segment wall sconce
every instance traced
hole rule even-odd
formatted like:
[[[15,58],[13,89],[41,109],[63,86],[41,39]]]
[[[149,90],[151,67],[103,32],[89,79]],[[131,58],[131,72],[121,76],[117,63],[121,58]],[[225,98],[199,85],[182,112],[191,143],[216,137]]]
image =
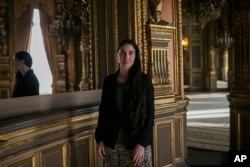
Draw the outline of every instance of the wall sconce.
[[[188,49],[189,43],[189,41],[187,37],[186,37],[182,39],[182,45],[184,49]]]

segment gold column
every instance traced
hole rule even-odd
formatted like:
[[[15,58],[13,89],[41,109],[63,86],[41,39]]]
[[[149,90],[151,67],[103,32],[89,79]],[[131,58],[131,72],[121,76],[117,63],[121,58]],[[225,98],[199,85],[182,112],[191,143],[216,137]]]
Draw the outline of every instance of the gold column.
[[[81,77],[79,85],[79,87],[81,91],[88,90],[93,86],[91,86],[92,80],[92,76],[91,74],[93,66],[92,65],[91,43],[91,39],[90,35],[92,32],[91,27],[90,29],[92,22],[91,24],[90,12],[89,8],[91,8],[91,7],[88,1],[85,1],[81,3],[85,4],[84,5],[81,18],[82,23],[81,36],[80,48],[81,54],[81,60],[80,58],[81,63],[78,64],[80,64],[81,72]]]
[[[89,63],[88,65],[89,61],[88,58],[90,54],[89,55],[89,50],[90,50],[88,46],[87,42],[89,39],[89,37],[88,36],[84,36],[82,39],[81,44],[81,57],[82,73],[81,80],[79,86],[79,87],[81,91],[88,90],[90,86],[89,83],[90,82],[89,77]]]
[[[234,75],[234,79],[232,89],[229,94],[228,99],[230,103],[230,150],[250,150],[249,136],[250,128],[249,123],[250,125],[250,59],[249,55],[250,49],[249,51],[250,37],[250,22],[249,18],[250,6],[250,1],[246,0],[242,0],[240,1],[234,0],[233,19],[233,26],[235,42],[234,47],[235,56],[234,57],[234,65],[233,69]]]
[[[216,65],[216,57],[214,43],[214,37],[213,32],[214,28],[214,24],[212,21],[208,24],[207,31],[208,38],[207,42],[208,48],[207,54],[208,53],[206,58],[208,63],[206,75],[206,89],[211,90],[211,91],[216,89],[217,85],[216,82],[217,82]]]
[[[221,68],[222,80],[227,81],[228,79],[228,47],[225,47],[223,51],[222,58],[222,67]]]

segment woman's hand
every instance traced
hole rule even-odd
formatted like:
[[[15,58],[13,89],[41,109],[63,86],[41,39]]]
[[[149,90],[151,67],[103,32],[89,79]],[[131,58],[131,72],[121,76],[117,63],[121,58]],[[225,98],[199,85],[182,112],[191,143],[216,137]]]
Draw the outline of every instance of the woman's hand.
[[[104,145],[104,143],[102,141],[98,143],[97,149],[99,156],[103,159],[105,159],[105,154],[106,156]]]
[[[137,166],[141,164],[144,160],[144,147],[139,144],[138,143],[135,147],[133,154],[133,162],[134,166]]]

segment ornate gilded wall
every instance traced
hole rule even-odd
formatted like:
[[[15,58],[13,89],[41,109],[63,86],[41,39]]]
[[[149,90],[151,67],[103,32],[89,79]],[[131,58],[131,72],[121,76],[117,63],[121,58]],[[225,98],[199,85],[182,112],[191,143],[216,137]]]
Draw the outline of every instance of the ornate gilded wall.
[[[53,86],[55,93],[84,90],[88,90],[101,88],[103,77],[117,70],[118,66],[116,55],[117,46],[120,40],[126,38],[132,38],[136,40],[139,46],[141,52],[142,66],[144,72],[148,73],[151,67],[150,44],[150,33],[148,29],[153,10],[158,10],[154,5],[162,6],[162,11],[169,11],[162,14],[162,18],[170,19],[166,21],[173,27],[172,38],[169,42],[169,53],[168,60],[169,66],[168,73],[174,91],[181,93],[181,76],[179,72],[182,63],[179,39],[181,32],[179,26],[181,22],[178,11],[178,1],[162,1],[163,5],[159,5],[159,1],[142,1],[138,0],[134,1],[131,0],[127,1],[109,0],[105,1],[97,0],[77,1],[77,6],[72,5],[71,0],[63,1],[57,0],[53,1],[45,0],[38,0],[34,1],[26,0],[19,1],[13,0],[10,1],[2,0],[0,5],[2,22],[1,32],[1,74],[0,72],[2,82],[0,83],[1,95],[2,98],[10,97],[12,86],[14,81],[13,78],[12,55],[16,52],[15,47],[15,41],[21,40],[14,36],[16,21],[29,5],[34,8],[41,4],[48,14],[53,17],[54,21],[52,27],[59,23],[63,25],[61,28],[52,29],[50,33],[53,36],[55,45],[54,52],[55,52],[53,65],[56,69],[53,74],[54,77]],[[65,29],[68,19],[67,14],[74,18],[76,26],[69,29]],[[77,7],[78,11],[73,9]]]
[[[0,88],[0,98],[5,98],[9,97],[11,92],[11,88],[12,74],[10,73],[11,69],[11,65],[9,53],[9,34],[10,32],[8,30],[9,25],[8,14],[8,5],[6,0],[2,0],[1,2],[0,0],[0,81],[1,79]]]
[[[56,76],[53,84],[56,92],[61,94],[52,95],[52,98],[69,91],[72,92],[82,90],[84,95],[85,90],[101,89],[103,78],[107,75],[116,71],[118,67],[116,55],[116,51],[119,41],[125,38],[131,38],[135,39],[140,49],[143,71],[149,74],[154,84],[155,92],[155,122],[152,147],[153,153],[154,166],[187,166],[186,161],[187,157],[186,134],[186,108],[188,101],[184,95],[183,80],[183,58],[181,41],[182,39],[182,23],[181,0],[98,0],[75,1],[79,4],[75,7],[71,0],[55,0],[53,4],[54,8],[53,17],[55,26],[57,22],[67,25],[68,16],[74,16],[73,19],[77,24],[71,28],[76,31],[79,25],[81,30],[74,33],[63,30],[64,34],[57,33],[59,29],[53,33],[55,42],[55,56]],[[20,147],[10,147],[18,153],[20,159],[13,161],[11,153],[8,152],[9,143],[1,143],[1,148],[6,151],[2,158],[7,165],[13,165],[10,161],[14,162],[15,165],[26,160],[33,166],[40,162],[38,166],[46,166],[43,162],[45,157],[51,153],[59,158],[71,157],[76,155],[67,154],[67,149],[74,147],[78,150],[81,147],[75,147],[78,143],[87,150],[89,150],[89,158],[85,161],[96,166],[97,155],[95,151],[95,145],[93,139],[93,128],[96,122],[92,122],[90,129],[85,129],[85,116],[79,115],[68,111],[76,117],[72,118],[70,114],[62,120],[57,120],[63,124],[50,125],[42,124],[36,124],[38,130],[45,126],[49,131],[58,126],[69,126],[70,123],[75,124],[79,121],[81,127],[86,131],[79,133],[73,133],[76,129],[66,129],[70,131],[77,137],[64,134],[63,140],[46,140],[54,146],[50,148],[42,143],[42,148],[35,146],[33,152],[27,157],[20,156],[19,151]],[[7,62],[11,63],[10,57],[14,52],[12,45],[15,40],[15,36],[9,35],[10,42],[6,57]],[[4,4],[10,9],[8,18],[10,22],[9,25],[14,22],[14,17],[11,13],[14,9],[15,0],[11,0]],[[75,16],[70,12],[61,9],[61,7],[70,9],[74,13],[72,6],[82,10],[76,10]],[[96,108],[91,113],[90,117],[95,120],[98,114]],[[39,157],[34,155],[34,150],[42,151]],[[31,2],[45,4],[50,1],[41,1],[37,0]],[[7,87],[9,91],[13,80],[9,80]],[[64,161],[59,166],[67,167],[68,162]],[[81,159],[76,157],[71,163],[77,163]],[[9,78],[14,74],[9,66]],[[24,137],[20,130],[18,139]],[[27,3],[32,1],[23,0],[19,3]],[[23,129],[25,133],[29,131],[29,127]],[[53,112],[54,110],[49,108],[46,112]],[[80,108],[86,108],[87,104],[80,106]],[[9,32],[13,31],[13,27],[9,27]],[[2,137],[8,138],[8,135],[2,134]],[[47,161],[50,165],[54,165],[52,161]],[[69,145],[68,140],[72,141],[73,145]],[[66,106],[60,108],[60,110],[65,110]],[[31,150],[23,149],[22,151],[26,152]],[[35,133],[39,133],[32,127]],[[97,98],[92,95],[91,98]],[[70,105],[70,109],[74,110]]]

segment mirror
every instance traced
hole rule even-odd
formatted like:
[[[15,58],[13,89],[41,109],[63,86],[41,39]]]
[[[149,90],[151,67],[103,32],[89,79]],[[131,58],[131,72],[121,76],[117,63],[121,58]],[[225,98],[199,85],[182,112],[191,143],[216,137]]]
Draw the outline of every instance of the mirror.
[[[43,0],[38,0],[34,1],[26,0],[21,1],[9,0],[0,4],[0,81],[0,99],[7,98],[11,98],[11,93],[14,82],[13,56],[17,51],[26,50],[31,54],[33,61],[32,68],[40,81],[40,95],[79,91],[84,90],[97,89],[98,85],[91,81],[90,70],[91,68],[95,68],[91,57],[90,31],[89,28],[91,26],[90,19],[90,1],[74,0],[59,1]],[[41,27],[40,33],[34,32],[35,26]],[[40,19],[40,24],[32,22],[32,18]],[[40,17],[33,13],[35,8],[39,10]],[[43,51],[39,50],[37,46],[41,47],[44,43]],[[39,40],[33,38],[40,34]],[[36,60],[37,57],[44,58]],[[44,80],[47,86],[44,86]]]

